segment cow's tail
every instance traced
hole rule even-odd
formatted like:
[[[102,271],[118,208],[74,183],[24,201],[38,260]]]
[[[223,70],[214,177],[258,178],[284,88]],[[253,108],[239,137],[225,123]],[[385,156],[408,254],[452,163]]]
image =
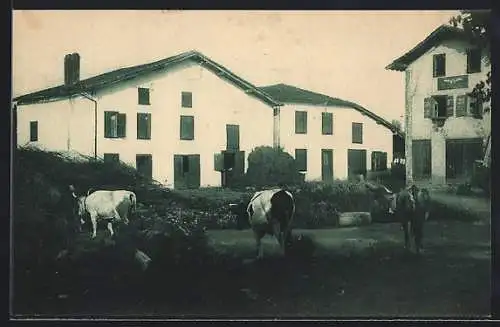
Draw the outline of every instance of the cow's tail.
[[[93,192],[93,188],[89,188],[87,192],[87,196],[88,196]]]

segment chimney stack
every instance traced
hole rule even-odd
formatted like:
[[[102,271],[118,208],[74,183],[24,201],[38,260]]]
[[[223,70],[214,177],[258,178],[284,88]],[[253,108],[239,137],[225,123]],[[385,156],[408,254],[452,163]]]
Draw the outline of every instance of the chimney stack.
[[[71,53],[73,54],[69,54],[65,55],[64,60],[64,83],[67,87],[68,86],[72,85],[78,82],[80,78],[80,57],[78,53]]]

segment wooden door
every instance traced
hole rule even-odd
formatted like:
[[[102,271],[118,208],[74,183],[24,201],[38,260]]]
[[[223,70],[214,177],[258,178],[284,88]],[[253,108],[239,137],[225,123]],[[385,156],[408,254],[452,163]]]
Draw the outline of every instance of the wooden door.
[[[321,153],[322,171],[322,181],[325,182],[332,182],[333,180],[334,173],[333,168],[333,150],[331,149],[322,149]]]
[[[361,174],[366,178],[367,168],[366,161],[367,163],[367,154],[366,150],[362,149],[348,149],[348,178],[354,178]]]

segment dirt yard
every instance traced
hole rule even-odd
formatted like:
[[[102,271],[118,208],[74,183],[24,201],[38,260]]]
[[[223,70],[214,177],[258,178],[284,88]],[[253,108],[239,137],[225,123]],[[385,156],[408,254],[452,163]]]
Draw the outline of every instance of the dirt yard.
[[[81,314],[128,316],[235,318],[338,317],[447,317],[462,318],[485,317],[490,315],[490,225],[486,222],[431,221],[426,225],[425,253],[419,257],[403,252],[403,233],[397,224],[375,224],[365,227],[319,230],[298,230],[294,232],[310,235],[316,243],[315,250],[309,260],[282,259],[278,253],[278,247],[273,239],[266,237],[264,243],[266,259],[259,263],[251,261],[254,251],[254,241],[250,231],[209,231],[213,245],[218,252],[244,260],[245,264],[227,268],[227,272],[219,273],[220,282],[214,283],[214,277],[207,271],[207,285],[200,286],[199,298],[195,301],[174,306],[158,300],[149,301],[139,298],[132,304],[110,302],[105,300],[80,305],[77,311]],[[76,312],[61,305],[60,309],[73,316]]]

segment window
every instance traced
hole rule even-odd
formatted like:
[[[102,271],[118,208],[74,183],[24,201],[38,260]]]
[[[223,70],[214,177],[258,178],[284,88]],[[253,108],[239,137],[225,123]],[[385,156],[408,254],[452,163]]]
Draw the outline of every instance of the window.
[[[433,77],[438,77],[445,76],[446,74],[446,58],[445,54],[438,54],[433,56]]]
[[[108,138],[124,138],[126,135],[126,114],[122,114],[118,112],[110,111],[104,111],[104,121],[105,137]]]
[[[137,139],[147,139],[147,140],[151,139],[151,114],[149,113],[137,113]]]
[[[307,171],[307,149],[295,149],[295,159],[297,167],[299,171]]]
[[[357,123],[353,122],[352,125],[352,143],[362,144],[363,142],[363,124],[361,123]]]
[[[377,151],[373,151],[371,155],[371,168],[374,172],[387,170],[387,153],[385,152]]]
[[[295,133],[298,134],[306,134],[307,132],[307,112],[305,111],[295,111]]]
[[[432,97],[433,103],[433,108],[432,117],[437,118],[442,118],[447,117],[447,115],[448,101],[447,96],[434,96]]]
[[[181,116],[180,125],[180,139],[183,140],[194,140],[194,116]]]
[[[325,135],[332,135],[333,133],[333,115],[332,113],[324,112],[322,114],[322,134]]]
[[[467,52],[467,73],[476,73],[481,72],[481,50],[479,49],[468,49]]]
[[[30,140],[31,142],[38,141],[38,122],[36,121],[31,121],[30,124]]]
[[[471,117],[478,118],[482,118],[483,110],[482,101],[479,99],[473,96],[468,96],[468,113]]]
[[[143,88],[139,87],[138,90],[138,104],[141,105],[150,105],[150,92],[149,88]]]
[[[182,107],[187,108],[192,108],[192,92],[182,92],[181,95],[181,103]]]
[[[119,161],[119,154],[115,153],[104,153],[104,162],[114,163],[118,163]]]

